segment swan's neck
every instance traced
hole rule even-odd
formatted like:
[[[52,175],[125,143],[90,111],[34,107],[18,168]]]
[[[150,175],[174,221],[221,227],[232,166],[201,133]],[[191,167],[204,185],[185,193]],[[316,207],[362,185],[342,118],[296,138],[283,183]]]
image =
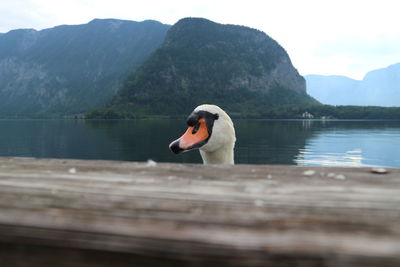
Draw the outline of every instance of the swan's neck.
[[[234,157],[233,146],[226,146],[211,152],[207,151],[207,152],[200,149],[200,153],[204,164],[228,164],[233,165],[234,163]]]

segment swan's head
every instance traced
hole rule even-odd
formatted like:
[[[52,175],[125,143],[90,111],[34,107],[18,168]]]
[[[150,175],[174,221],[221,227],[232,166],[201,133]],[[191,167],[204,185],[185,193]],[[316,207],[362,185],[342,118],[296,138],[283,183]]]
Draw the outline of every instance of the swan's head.
[[[178,139],[172,142],[169,146],[172,151],[177,154],[194,149],[199,149],[204,152],[211,153],[223,149],[233,150],[236,139],[235,132],[232,121],[225,111],[215,105],[204,104],[199,106],[188,116],[187,120],[188,128],[184,134]]]

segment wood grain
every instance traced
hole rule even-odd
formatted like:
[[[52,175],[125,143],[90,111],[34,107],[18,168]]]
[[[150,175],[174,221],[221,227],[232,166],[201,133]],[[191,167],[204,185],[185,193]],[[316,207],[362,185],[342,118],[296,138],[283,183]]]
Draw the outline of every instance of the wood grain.
[[[222,166],[207,166],[191,164],[172,164],[49,159],[11,158],[0,158],[0,266],[206,266],[400,266],[400,169],[390,169],[384,174],[373,172],[371,168],[347,168],[248,165]]]

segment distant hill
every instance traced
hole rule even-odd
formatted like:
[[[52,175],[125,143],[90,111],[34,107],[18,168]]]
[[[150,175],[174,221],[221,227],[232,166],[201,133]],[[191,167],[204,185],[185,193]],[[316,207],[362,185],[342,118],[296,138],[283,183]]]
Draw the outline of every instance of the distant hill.
[[[184,18],[171,27],[162,46],[135,72],[127,79],[115,98],[107,107],[90,113],[88,117],[105,117],[117,114],[124,117],[153,114],[165,115],[180,114],[185,114],[199,104],[204,103],[211,103],[219,105],[232,113],[251,114],[256,114],[268,107],[287,104],[314,104],[319,103],[306,94],[305,80],[293,66],[287,53],[277,42],[261,31],[241,26],[219,24],[202,18]]]
[[[400,63],[380,69],[371,71],[366,74],[364,78],[360,81],[341,76],[306,75],[305,77],[307,82],[307,92],[322,103],[333,105],[349,105],[372,106],[400,106]]]
[[[137,22],[111,19],[96,19],[87,24],[81,25],[65,25],[39,31],[26,29],[20,30],[15,30],[0,35],[0,115],[38,115],[71,114],[83,112],[100,105],[104,104],[114,96],[122,81],[158,48],[164,40],[166,33],[170,26],[154,21]]]
[[[335,105],[350,105],[355,104],[356,99],[355,98],[358,93],[357,88],[361,82],[344,76],[335,76],[313,75],[307,75],[303,77],[305,77],[307,86],[307,93],[322,103],[326,104]]]

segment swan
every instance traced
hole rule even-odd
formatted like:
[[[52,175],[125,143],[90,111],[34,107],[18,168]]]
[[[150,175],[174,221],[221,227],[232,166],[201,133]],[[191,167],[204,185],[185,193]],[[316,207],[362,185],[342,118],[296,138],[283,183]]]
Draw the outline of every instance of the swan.
[[[232,120],[226,112],[216,105],[204,104],[195,108],[186,121],[189,127],[183,135],[169,145],[170,150],[176,154],[188,151],[194,149],[199,149],[204,164],[234,164],[234,147],[236,140],[235,132]]]

